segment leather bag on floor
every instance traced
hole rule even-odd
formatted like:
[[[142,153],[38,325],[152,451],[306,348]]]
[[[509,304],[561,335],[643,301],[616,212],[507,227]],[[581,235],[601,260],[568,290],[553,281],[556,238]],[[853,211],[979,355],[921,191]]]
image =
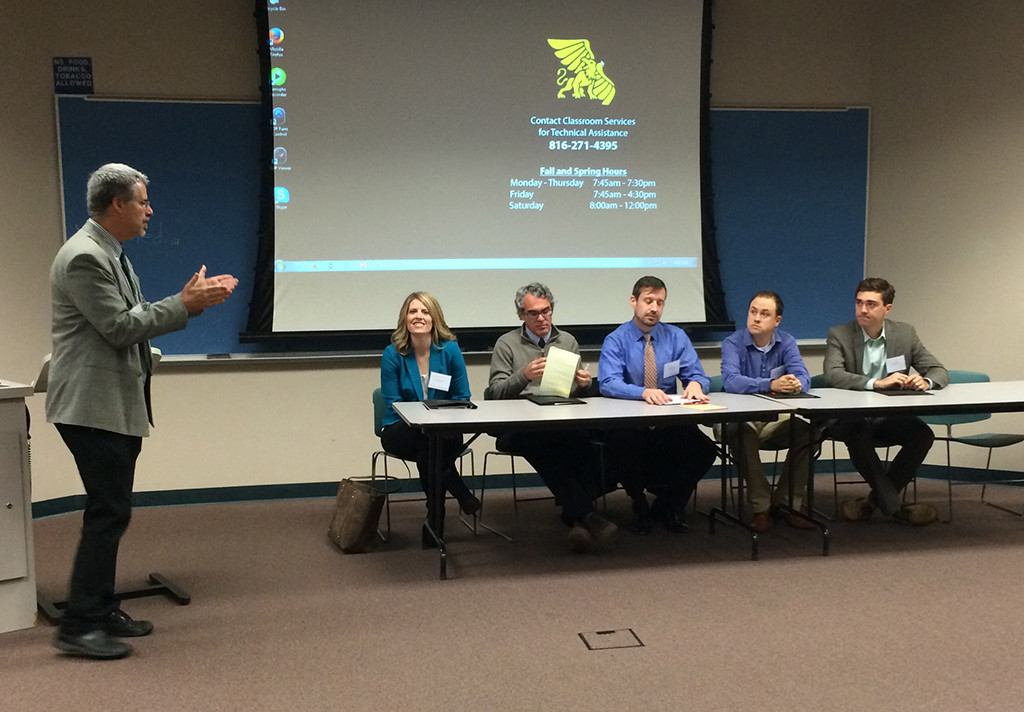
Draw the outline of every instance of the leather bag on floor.
[[[384,493],[363,482],[345,478],[340,484],[336,500],[335,510],[328,532],[329,537],[345,554],[370,552],[375,546],[378,523],[385,497]]]

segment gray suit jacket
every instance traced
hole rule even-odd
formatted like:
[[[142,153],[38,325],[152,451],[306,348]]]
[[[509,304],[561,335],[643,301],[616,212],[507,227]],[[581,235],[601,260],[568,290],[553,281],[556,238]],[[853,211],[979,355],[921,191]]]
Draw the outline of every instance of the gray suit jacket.
[[[104,241],[99,226],[90,220],[60,248],[50,271],[52,303],[52,351],[45,413],[49,422],[92,427],[133,436],[149,435],[149,422],[144,393],[145,375],[138,345],[160,335],[184,328],[189,318],[179,294],[152,304],[135,298],[112,247]]]
[[[854,390],[863,390],[869,379],[862,373],[863,349],[863,328],[854,320],[829,329],[824,364],[824,374],[828,386]],[[924,346],[911,325],[886,319],[884,328],[886,336],[886,358],[904,355],[907,367],[904,372],[909,373],[910,367],[933,382],[933,388],[940,389],[948,385],[949,379],[947,370]]]

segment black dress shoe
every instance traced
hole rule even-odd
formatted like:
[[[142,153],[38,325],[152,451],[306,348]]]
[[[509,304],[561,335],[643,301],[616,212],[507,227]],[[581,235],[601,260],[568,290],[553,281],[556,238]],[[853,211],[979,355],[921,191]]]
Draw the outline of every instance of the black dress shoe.
[[[118,659],[128,656],[132,651],[132,646],[112,637],[104,629],[97,629],[81,634],[69,634],[58,630],[53,640],[53,645],[62,652],[69,655],[94,659]]]
[[[665,526],[666,530],[672,533],[685,533],[689,531],[689,527],[682,519],[678,513],[672,510],[668,510],[661,516],[661,520]]]
[[[119,637],[139,637],[146,636],[152,633],[154,628],[153,624],[149,621],[145,620],[135,621],[126,613],[119,609],[109,614],[103,623],[103,629],[109,635]]]
[[[663,523],[667,531],[674,533],[684,533],[689,531],[689,527],[682,519],[679,513],[673,508],[663,503],[660,499],[656,499],[651,508],[651,515]]]
[[[477,514],[482,507],[482,503],[478,498],[471,494],[467,497],[459,498],[459,507],[466,516],[473,516]]]
[[[632,533],[639,535],[647,535],[651,533],[653,529],[653,524],[651,516],[651,511],[645,495],[641,494],[633,497],[633,517],[630,529]]]
[[[434,549],[439,547],[437,540],[431,533],[431,531],[427,523],[424,523],[421,532],[421,545],[422,549]]]
[[[652,533],[653,529],[653,520],[648,516],[634,515],[631,523],[630,530],[633,534],[640,535],[648,535]]]

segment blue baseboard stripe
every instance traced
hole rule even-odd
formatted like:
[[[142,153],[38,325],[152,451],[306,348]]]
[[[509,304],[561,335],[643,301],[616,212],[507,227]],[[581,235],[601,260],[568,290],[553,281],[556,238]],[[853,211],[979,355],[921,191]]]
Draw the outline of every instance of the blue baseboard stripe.
[[[276,500],[322,498],[335,497],[339,482],[259,485],[137,492],[134,496],[134,506],[139,507],[151,507]],[[85,505],[85,495],[79,494],[32,503],[32,518],[42,518],[82,510]],[[418,478],[387,481],[379,480],[381,488],[395,494],[422,493]],[[981,483],[985,481],[984,469],[953,467],[954,483]],[[994,470],[989,474],[992,484],[1024,486],[1024,473]],[[919,473],[919,478],[946,481],[946,466],[924,464]],[[511,474],[488,475],[487,490],[510,489],[512,484]],[[523,488],[540,487],[544,484],[534,472],[517,475],[516,485]],[[819,476],[832,474],[832,461],[816,461],[815,472]],[[852,468],[848,460],[837,460],[838,473],[851,473]],[[703,479],[715,480],[721,476],[717,463]],[[478,488],[480,476],[466,476],[469,487]]]

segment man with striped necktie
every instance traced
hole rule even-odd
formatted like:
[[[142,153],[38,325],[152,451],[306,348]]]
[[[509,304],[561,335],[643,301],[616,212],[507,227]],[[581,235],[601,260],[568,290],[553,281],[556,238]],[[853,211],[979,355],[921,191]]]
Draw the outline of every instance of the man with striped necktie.
[[[682,397],[706,403],[710,381],[704,372],[691,342],[681,328],[660,322],[668,290],[658,277],[644,276],[635,283],[630,301],[635,316],[606,337],[601,352],[598,381],[602,396],[641,400],[651,404],[669,403],[680,381],[683,385]],[[687,531],[682,516],[683,509],[701,479],[715,461],[716,451],[713,442],[692,423],[647,428],[621,428],[608,433],[608,456],[613,468],[633,502],[633,532],[640,534],[651,533],[653,519],[659,519],[671,533]],[[648,503],[644,489],[655,495],[653,503]]]

